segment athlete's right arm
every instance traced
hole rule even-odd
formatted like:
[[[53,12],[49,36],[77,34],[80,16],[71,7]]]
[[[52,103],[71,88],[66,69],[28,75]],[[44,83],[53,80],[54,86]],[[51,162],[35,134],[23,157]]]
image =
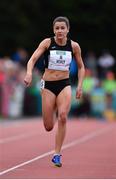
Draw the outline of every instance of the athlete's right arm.
[[[50,39],[48,38],[46,39],[45,39],[40,43],[38,47],[34,52],[29,60],[27,64],[27,70],[26,75],[24,79],[24,83],[28,86],[31,84],[32,78],[32,73],[34,66],[36,62],[45,51],[49,46],[50,42]]]

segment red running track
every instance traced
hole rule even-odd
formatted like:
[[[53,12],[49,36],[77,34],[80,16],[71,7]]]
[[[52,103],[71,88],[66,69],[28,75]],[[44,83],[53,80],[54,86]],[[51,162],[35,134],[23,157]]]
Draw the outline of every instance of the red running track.
[[[62,160],[63,166],[60,168],[54,167],[51,161],[52,156],[54,151],[54,140],[57,123],[52,132],[46,132],[43,127],[42,119],[28,119],[30,120],[5,121],[0,123],[0,179],[80,179],[112,179],[116,178],[116,122],[112,122],[95,120],[84,120],[70,119],[67,123],[67,134],[62,151]]]

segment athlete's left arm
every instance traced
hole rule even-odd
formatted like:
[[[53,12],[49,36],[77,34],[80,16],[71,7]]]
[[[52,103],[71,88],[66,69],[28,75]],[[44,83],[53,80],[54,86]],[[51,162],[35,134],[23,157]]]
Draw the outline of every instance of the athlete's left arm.
[[[85,75],[85,69],[81,54],[81,49],[78,43],[77,43],[73,41],[72,40],[72,45],[74,57],[77,63],[78,67],[78,84],[76,92],[76,98],[80,98],[82,95],[82,86]]]

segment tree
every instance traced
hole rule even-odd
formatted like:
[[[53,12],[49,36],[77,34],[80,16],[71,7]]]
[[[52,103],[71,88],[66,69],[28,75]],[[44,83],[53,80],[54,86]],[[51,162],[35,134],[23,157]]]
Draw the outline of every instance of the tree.
[[[35,0],[31,1],[25,0],[26,1],[20,0],[14,0],[10,1],[6,0],[1,0],[0,5],[0,22],[1,26],[0,31],[1,36],[0,38],[1,42],[0,53],[4,55],[5,54],[10,54],[15,48],[20,46],[27,48],[30,52],[34,50],[37,46],[40,41],[47,36],[48,37],[53,35],[52,30],[52,22],[55,17],[60,15],[65,16],[69,18],[71,24],[71,28],[70,32],[72,38],[80,43],[82,48],[84,52],[88,51],[90,49],[100,52],[102,48],[107,48],[111,50],[114,55],[116,55],[114,44],[114,37],[116,32],[116,28],[115,17],[116,16],[115,9],[116,2],[113,0],[106,0],[102,1],[98,0],[70,0],[72,1],[64,0],[55,1],[53,0]]]

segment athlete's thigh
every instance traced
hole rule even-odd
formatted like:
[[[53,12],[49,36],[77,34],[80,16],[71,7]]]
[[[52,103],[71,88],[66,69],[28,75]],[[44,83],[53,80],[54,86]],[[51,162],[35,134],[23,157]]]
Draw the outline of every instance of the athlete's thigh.
[[[46,89],[43,89],[41,94],[42,96],[42,114],[44,119],[51,119],[52,121],[53,117],[55,106],[56,97],[53,93]]]
[[[60,93],[57,98],[56,102],[57,104],[58,112],[64,111],[65,113],[66,111],[67,115],[70,109],[71,101],[71,87],[70,86],[66,86]]]

